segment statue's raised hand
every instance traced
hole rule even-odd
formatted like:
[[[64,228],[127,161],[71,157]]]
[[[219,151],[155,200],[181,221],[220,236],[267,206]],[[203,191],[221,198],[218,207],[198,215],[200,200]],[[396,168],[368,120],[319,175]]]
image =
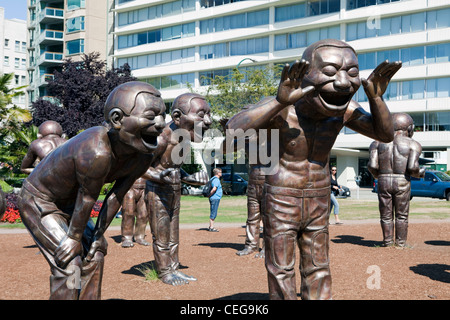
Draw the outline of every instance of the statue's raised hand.
[[[368,98],[376,98],[380,97],[384,94],[391,79],[395,74],[401,67],[402,65],[401,61],[391,62],[387,60],[376,67],[374,71],[371,73],[367,79],[362,79],[362,83],[365,91]]]
[[[303,97],[305,95],[310,92],[314,90],[314,86],[309,86],[305,88],[301,88],[301,84],[304,76],[307,71],[310,63],[302,59],[301,61],[297,61],[291,66],[288,64],[285,65],[282,71],[281,78],[276,98],[279,103],[289,105],[293,104]]]

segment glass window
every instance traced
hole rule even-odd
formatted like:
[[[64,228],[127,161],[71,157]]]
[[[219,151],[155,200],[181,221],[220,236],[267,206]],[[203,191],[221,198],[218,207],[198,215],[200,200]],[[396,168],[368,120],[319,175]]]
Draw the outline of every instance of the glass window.
[[[435,98],[436,96],[436,83],[437,83],[436,79],[427,79],[426,84],[426,98]]]
[[[411,32],[421,31],[425,30],[425,13],[421,12],[422,13],[412,14],[411,17]]]
[[[450,78],[438,78],[437,80],[436,87],[437,91],[436,95],[438,98],[441,97],[449,97],[450,83]]]
[[[411,95],[412,99],[422,99],[424,98],[425,84],[425,80],[413,80],[415,81],[411,81]]]
[[[68,10],[74,10],[76,9],[85,8],[85,0],[67,0],[67,6]]]
[[[436,54],[436,62],[440,63],[441,62],[449,62],[450,60],[450,43],[446,43],[444,44],[440,44],[435,47],[437,47]]]
[[[9,66],[9,56],[4,56],[4,66]]]
[[[347,39],[349,41],[356,40],[357,38],[357,24],[355,23],[349,23],[351,24],[347,24],[347,31],[346,29]]]
[[[287,49],[287,40],[288,36],[287,34],[284,34],[280,35],[276,35],[275,37],[275,41],[274,46],[275,44],[275,50],[282,50]]]
[[[66,44],[67,54],[69,55],[73,54],[82,53],[84,52],[84,39],[76,39],[78,40],[68,41]]]
[[[446,9],[442,9],[437,11],[436,14],[436,27],[439,28],[445,28],[450,26],[450,8]]]
[[[67,20],[66,25],[66,31],[67,33],[85,30],[85,17],[83,16],[78,17],[72,18]]]

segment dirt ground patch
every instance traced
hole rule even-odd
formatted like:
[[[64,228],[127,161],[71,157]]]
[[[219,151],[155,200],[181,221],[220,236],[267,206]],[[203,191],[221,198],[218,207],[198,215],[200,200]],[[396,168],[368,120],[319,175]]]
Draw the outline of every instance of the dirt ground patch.
[[[342,225],[330,225],[330,257],[332,277],[332,294],[334,300],[450,300],[450,220],[415,221],[411,218],[408,237],[408,249],[381,248],[381,229],[377,221],[347,221]],[[207,232],[203,227],[183,227],[180,231],[180,260],[184,273],[197,277],[198,281],[179,287],[168,286],[159,281],[146,281],[138,269],[154,260],[151,247],[136,246],[127,250],[120,246],[120,229],[107,230],[108,253],[106,257],[102,289],[102,300],[116,299],[133,300],[243,300],[268,300],[267,278],[263,260],[249,256],[239,257],[234,253],[244,247],[245,229],[240,225],[227,225],[223,224],[218,233]],[[23,232],[17,233],[0,234],[0,265],[2,273],[0,280],[0,300],[47,300],[49,295],[49,266],[29,235]],[[297,270],[297,289],[300,287],[300,277]],[[297,252],[297,269],[299,256]]]

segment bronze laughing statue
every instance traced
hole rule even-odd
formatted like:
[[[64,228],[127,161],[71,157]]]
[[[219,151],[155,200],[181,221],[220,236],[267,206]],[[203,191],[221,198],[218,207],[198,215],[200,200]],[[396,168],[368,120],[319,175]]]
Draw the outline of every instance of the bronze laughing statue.
[[[183,162],[179,157],[180,146],[193,141],[201,141],[203,134],[211,125],[210,106],[201,95],[190,93],[178,96],[173,103],[171,115],[173,120],[167,124],[163,132],[158,138],[158,147],[155,153],[155,161],[144,176],[147,180],[146,195],[146,201],[153,241],[153,250],[158,276],[164,283],[176,286],[186,284],[190,281],[198,280],[179,271],[178,247],[179,243],[179,220],[181,189],[181,181],[193,185],[203,185],[209,180],[205,171],[187,176],[180,168]]]
[[[139,177],[125,196],[122,207],[122,217],[121,228],[122,242],[121,246],[125,248],[129,248],[134,246],[133,239],[137,243],[144,246],[150,246],[149,242],[145,240],[145,231],[148,221],[148,217],[145,200],[145,195],[146,179]]]
[[[98,126],[88,129],[69,140],[46,156],[24,181],[18,203],[22,220],[50,266],[51,270],[50,283],[50,299],[100,299],[104,259],[107,247],[107,242],[103,235],[119,209],[125,195],[137,178],[143,175],[150,165],[157,146],[157,138],[165,125],[164,116],[165,106],[159,92],[153,86],[140,82],[128,82],[115,88],[108,97],[104,107],[105,120],[111,127]],[[90,219],[90,214],[104,184],[115,180],[115,184],[105,199],[95,227]]]
[[[382,143],[375,141],[369,146],[370,157],[368,165],[368,169],[378,181],[378,194],[381,226],[383,237],[383,246],[390,246],[394,245],[394,216],[395,218],[395,246],[404,247],[406,243],[408,228],[408,218],[411,189],[410,180],[410,176],[417,177],[423,177],[425,173],[425,169],[419,167],[419,159],[422,149],[421,145],[416,141],[412,139],[414,128],[413,119],[408,114],[402,113],[394,113],[393,118],[395,134],[393,142],[387,143]]]
[[[265,184],[264,213],[265,262],[268,273],[269,293],[271,299],[297,299],[295,284],[294,257],[295,245],[297,241],[301,255],[300,271],[301,275],[301,298],[306,299],[331,299],[331,280],[328,252],[329,248],[328,217],[330,198],[329,153],[341,129],[345,126],[374,139],[386,142],[392,141],[394,136],[391,115],[382,97],[391,78],[401,66],[400,62],[382,62],[367,79],[360,80],[357,56],[353,48],[344,42],[330,39],[314,43],[305,50],[301,61],[295,62],[292,66],[286,65],[283,69],[276,99],[261,102],[257,107],[244,110],[231,118],[227,125],[231,129],[259,129],[263,128],[279,130],[279,162],[276,174],[266,176]],[[362,82],[368,99],[371,113],[367,112],[352,99]]]
[[[61,125],[55,121],[49,120],[44,122],[39,126],[38,131],[38,137],[36,140],[32,141],[26,154],[21,164],[21,171],[27,174],[31,173],[36,165],[49,153],[60,145],[66,142],[65,136],[62,129]]]

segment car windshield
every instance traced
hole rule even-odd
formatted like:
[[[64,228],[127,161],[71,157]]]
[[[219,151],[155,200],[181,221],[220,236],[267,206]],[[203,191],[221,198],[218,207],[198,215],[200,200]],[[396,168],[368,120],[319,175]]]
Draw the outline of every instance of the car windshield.
[[[438,171],[434,173],[436,174],[436,175],[440,180],[445,181],[450,181],[450,176],[443,172]]]

